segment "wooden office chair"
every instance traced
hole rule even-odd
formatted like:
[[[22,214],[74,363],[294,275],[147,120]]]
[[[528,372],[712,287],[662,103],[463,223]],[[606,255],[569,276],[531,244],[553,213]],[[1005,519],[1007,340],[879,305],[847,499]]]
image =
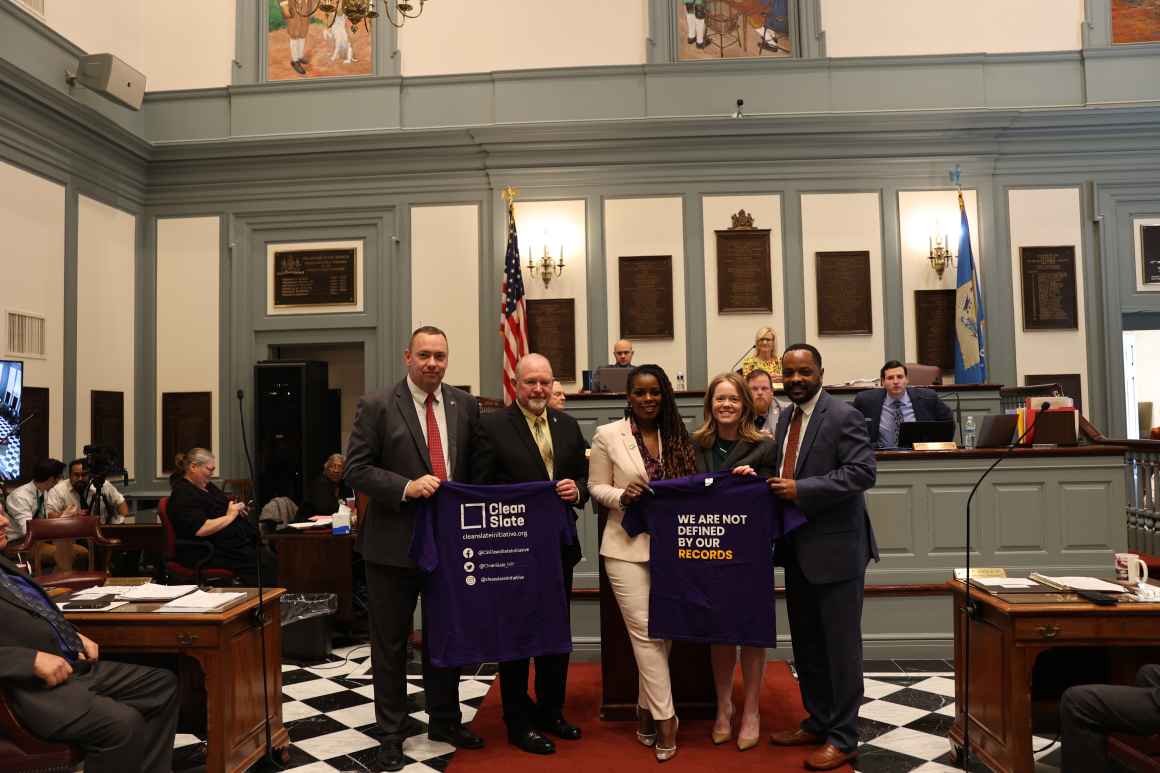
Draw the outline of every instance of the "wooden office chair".
[[[193,581],[199,586],[208,581],[220,584],[232,584],[237,577],[231,570],[211,567],[206,568],[205,564],[212,558],[214,551],[213,543],[203,540],[186,540],[177,538],[167,511],[168,497],[163,497],[158,504],[158,516],[165,530],[166,542],[164,561],[164,580],[178,580]],[[191,568],[177,560],[177,551],[179,547],[194,549],[199,551],[203,554]]]
[[[12,548],[18,552],[28,551],[31,555],[32,572],[38,583],[44,588],[66,588],[74,591],[103,584],[108,578],[108,572],[93,570],[43,573],[41,556],[37,543],[59,540],[83,540],[87,542],[91,564],[96,554],[95,547],[99,545],[107,547],[120,545],[120,540],[107,538],[100,533],[99,517],[79,515],[59,518],[35,518],[28,521],[26,534],[23,540]]]
[[[11,710],[4,690],[0,690],[0,773],[26,773],[31,770],[40,773],[69,773],[84,757],[79,750],[68,745],[44,741],[30,734],[20,723]]]

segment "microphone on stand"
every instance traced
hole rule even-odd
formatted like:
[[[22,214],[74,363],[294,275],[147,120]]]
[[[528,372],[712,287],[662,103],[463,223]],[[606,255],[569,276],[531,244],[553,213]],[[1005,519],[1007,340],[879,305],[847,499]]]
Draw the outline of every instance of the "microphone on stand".
[[[750,352],[755,350],[756,346],[756,343],[746,349],[742,354],[733,364],[729,369],[728,372],[735,372],[738,366],[745,358]]]
[[[971,503],[976,492],[985,478],[1003,461],[1007,459],[1034,427],[1034,423],[1029,422],[1023,433],[1007,446],[1005,450],[984,472],[977,480],[969,493],[966,509],[965,574],[965,603],[962,610],[967,618],[964,629],[963,708],[963,745],[962,770],[967,771],[970,759],[969,728],[971,719],[969,711],[970,673],[970,641],[971,621],[977,618],[978,609],[971,596],[970,571],[971,539]],[[1044,401],[1039,409],[1040,414],[1049,409],[1050,401]]]
[[[964,444],[962,421],[961,401],[959,391],[955,389],[954,394],[956,401],[956,406],[955,410],[956,416],[956,425],[959,437],[958,443],[961,448]]]

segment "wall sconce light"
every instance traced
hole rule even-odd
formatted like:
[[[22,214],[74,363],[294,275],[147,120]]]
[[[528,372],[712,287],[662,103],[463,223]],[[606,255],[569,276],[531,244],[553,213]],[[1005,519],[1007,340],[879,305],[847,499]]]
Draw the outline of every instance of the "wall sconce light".
[[[929,236],[929,251],[928,258],[931,267],[941,282],[947,266],[953,265],[955,259],[949,247],[949,236],[945,234]]]
[[[534,280],[538,276],[543,283],[544,288],[547,289],[552,279],[561,276],[565,266],[562,243],[561,243],[558,261],[554,262],[548,250],[546,239],[543,246],[543,255],[537,259],[533,259],[529,250],[528,262],[526,266],[530,277]]]

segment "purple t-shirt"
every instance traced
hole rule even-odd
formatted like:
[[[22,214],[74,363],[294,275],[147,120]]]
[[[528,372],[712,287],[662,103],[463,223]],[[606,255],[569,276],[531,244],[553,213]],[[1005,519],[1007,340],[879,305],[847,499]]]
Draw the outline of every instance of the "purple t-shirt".
[[[772,542],[806,521],[799,509],[774,497],[763,477],[714,473],[649,483],[656,495],[647,493],[625,511],[622,526],[631,537],[646,531],[651,535],[649,622],[649,638],[772,647],[776,647]]]
[[[520,659],[538,655],[571,652],[570,616],[565,593],[561,555],[562,546],[577,540],[572,512],[559,498],[551,481],[517,484],[486,486],[442,482],[436,494],[419,508],[410,555],[427,575],[423,590],[425,640],[431,662],[438,667]]]

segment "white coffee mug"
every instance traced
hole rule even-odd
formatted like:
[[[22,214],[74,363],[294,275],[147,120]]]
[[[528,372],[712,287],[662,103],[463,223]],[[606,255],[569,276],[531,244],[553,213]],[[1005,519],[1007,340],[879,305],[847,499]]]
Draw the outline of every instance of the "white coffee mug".
[[[1115,575],[1117,580],[1135,585],[1147,581],[1149,577],[1147,565],[1137,554],[1129,553],[1116,553],[1114,557]]]

